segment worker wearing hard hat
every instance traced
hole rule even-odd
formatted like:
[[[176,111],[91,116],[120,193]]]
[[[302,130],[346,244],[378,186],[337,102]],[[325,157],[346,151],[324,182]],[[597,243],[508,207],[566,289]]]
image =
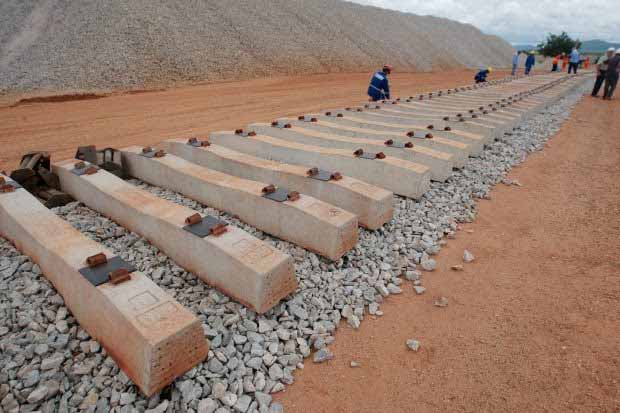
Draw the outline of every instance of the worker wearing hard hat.
[[[367,92],[370,97],[370,100],[375,101],[386,99],[390,99],[390,91],[389,86],[388,75],[393,71],[393,67],[389,64],[385,64],[381,70],[374,73],[371,79],[369,87]]]
[[[476,74],[474,79],[476,83],[483,83],[487,81],[487,76],[492,72],[492,68],[490,67],[486,67],[488,68],[480,70],[477,74]]]
[[[620,76],[620,48],[616,49],[613,57],[609,59],[608,64],[605,81],[604,98],[602,99],[611,100],[612,97]]]
[[[614,55],[615,49],[612,47],[610,47],[605,54],[601,55],[596,62],[597,75],[591,95],[593,97],[598,97],[598,94],[605,80],[609,61]]]

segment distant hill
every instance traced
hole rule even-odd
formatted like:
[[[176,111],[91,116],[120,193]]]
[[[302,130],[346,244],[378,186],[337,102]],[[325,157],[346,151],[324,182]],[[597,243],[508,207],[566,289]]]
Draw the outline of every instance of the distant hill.
[[[0,0],[0,94],[34,90],[60,90],[135,89],[165,86],[177,82],[194,82],[291,74],[372,71],[389,61],[399,71],[424,71],[485,66],[501,67],[508,65],[513,50],[508,43],[498,37],[484,34],[474,26],[431,16],[420,16],[335,0],[120,0],[109,1]]]
[[[620,43],[612,43],[598,39],[582,41],[582,44],[580,48],[580,53],[600,53],[604,52],[611,47],[617,48],[620,47]],[[538,48],[534,45],[528,44],[516,44],[512,46],[515,50],[524,51],[534,50]]]
[[[611,47],[618,48],[620,47],[620,43],[612,43],[602,40],[597,39],[584,41],[583,40],[580,50],[583,53],[600,53],[605,51]]]
[[[515,50],[522,51],[529,51],[537,49],[535,45],[521,44],[516,44],[518,45],[513,45],[513,47]]]

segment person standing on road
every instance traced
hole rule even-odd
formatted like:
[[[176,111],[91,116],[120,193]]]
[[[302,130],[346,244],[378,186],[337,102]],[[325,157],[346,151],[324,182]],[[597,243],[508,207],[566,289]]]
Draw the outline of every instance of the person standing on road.
[[[519,59],[519,51],[517,51],[513,54],[512,59],[512,70],[511,75],[514,76],[516,75],[518,67]]]
[[[367,93],[372,101],[377,101],[385,99],[390,99],[390,94],[388,76],[394,68],[390,65],[386,64],[381,71],[376,72],[371,79],[369,87]]]
[[[533,52],[530,52],[527,57],[525,63],[525,74],[528,75],[529,75],[532,68],[535,64],[535,57]]]
[[[615,50],[615,55],[608,60],[608,65],[606,74],[605,83],[604,95],[603,99],[611,100],[619,78],[620,74],[620,48]]]
[[[578,52],[576,47],[575,46],[570,54],[569,63],[568,73],[570,74],[572,69],[574,74],[577,74],[577,70],[580,62],[580,57],[579,52]]]
[[[598,94],[605,80],[608,65],[608,61],[614,56],[615,49],[612,47],[607,50],[606,54],[600,56],[596,63],[597,75],[591,95],[593,97],[598,97]]]

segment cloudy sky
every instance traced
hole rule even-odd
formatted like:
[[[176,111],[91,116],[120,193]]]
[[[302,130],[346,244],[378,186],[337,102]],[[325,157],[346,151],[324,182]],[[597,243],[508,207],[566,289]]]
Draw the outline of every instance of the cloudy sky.
[[[510,0],[506,1],[496,0],[352,0],[357,3],[410,12],[421,15],[430,15],[445,17],[474,25],[486,33],[499,35],[511,43],[536,43],[544,39],[548,32],[558,33],[564,30],[572,36],[587,40],[596,38],[611,41],[620,41],[620,0]]]

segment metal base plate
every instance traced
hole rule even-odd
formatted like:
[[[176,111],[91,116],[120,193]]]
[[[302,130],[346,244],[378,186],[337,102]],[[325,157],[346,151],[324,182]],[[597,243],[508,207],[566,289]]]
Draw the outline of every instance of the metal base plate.
[[[71,170],[71,172],[78,176],[80,176],[85,175],[87,170],[92,167],[95,167],[92,165],[88,165],[88,164],[83,168],[75,168]]]
[[[202,147],[202,141],[198,140],[190,142],[187,143],[187,144],[193,147]]]
[[[152,150],[154,151],[146,152],[147,153],[142,152],[141,155],[147,158],[154,158],[157,152],[156,150]]]
[[[227,223],[209,215],[205,215],[200,223],[183,227],[183,229],[199,237],[204,238],[210,235],[212,228],[220,224],[224,225],[228,225]]]
[[[373,160],[377,158],[377,154],[375,153],[367,152],[363,152],[361,155],[357,156],[358,158],[369,159]]]
[[[288,200],[289,191],[283,188],[277,188],[275,192],[264,194],[262,196],[271,200],[279,202],[283,202]]]
[[[318,169],[318,170],[317,174],[311,175],[309,175],[309,179],[310,178],[322,181],[330,181],[331,179],[332,173],[324,170]]]
[[[393,141],[391,145],[387,145],[390,147],[397,148],[406,148],[405,143],[406,142],[397,141]]]
[[[93,267],[85,267],[79,270],[79,273],[83,275],[90,283],[96,286],[109,282],[109,273],[119,269],[127,269],[129,273],[136,271],[136,267],[117,256],[108,259],[106,263]]]
[[[427,139],[426,136],[429,132],[425,132],[415,131],[413,135],[414,136],[408,136],[409,138],[418,139]]]

